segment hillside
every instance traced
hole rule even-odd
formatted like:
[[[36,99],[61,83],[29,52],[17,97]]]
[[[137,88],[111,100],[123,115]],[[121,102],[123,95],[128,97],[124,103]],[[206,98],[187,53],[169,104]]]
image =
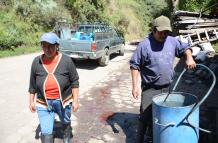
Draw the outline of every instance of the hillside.
[[[164,14],[164,11],[167,6],[167,3],[163,0],[155,1],[149,0],[145,1],[139,0],[127,0],[129,1],[123,0],[109,0],[108,2],[107,13],[112,21],[112,25],[119,28],[121,24],[124,28],[124,32],[126,40],[129,41],[142,38],[149,32],[151,23],[153,18],[157,16],[157,15]]]
[[[140,39],[142,35],[144,35],[146,31],[142,31],[143,27],[143,23],[142,20],[140,20],[138,15],[137,14],[135,10],[140,8],[140,4],[133,0],[125,1],[121,1],[111,0],[107,8],[107,13],[109,13],[109,18],[114,20],[114,23],[112,24],[116,24],[116,19],[119,19],[119,16],[122,18],[123,16],[123,21],[126,22],[125,33],[125,39],[126,37],[127,41],[129,40]],[[117,15],[118,13],[119,15]]]
[[[39,50],[39,38],[42,33],[50,31],[54,28],[56,22],[62,18],[67,19],[73,23],[94,22],[103,22],[111,25],[115,27],[118,31],[124,35],[126,41],[130,41],[143,38],[147,34],[150,29],[151,22],[154,17],[161,14],[165,15],[170,16],[171,6],[170,0],[156,0],[158,1],[150,0],[103,0],[60,0],[62,1],[54,0],[0,0],[0,57],[3,57],[13,55],[17,55],[32,52]],[[187,8],[198,11],[198,4],[195,4],[195,9],[191,6],[194,4],[187,1],[181,4],[185,6],[184,10],[189,9]]]

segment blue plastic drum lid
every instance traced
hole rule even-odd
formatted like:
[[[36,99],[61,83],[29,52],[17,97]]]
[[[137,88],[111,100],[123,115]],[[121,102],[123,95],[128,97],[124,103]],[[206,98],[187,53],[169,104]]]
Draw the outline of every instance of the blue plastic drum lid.
[[[188,118],[189,123],[188,121],[183,119],[185,119],[185,118],[192,109],[195,104],[196,104],[197,100],[197,99],[194,95],[186,93],[179,92],[177,93],[171,93],[168,97],[166,96],[169,94],[165,93],[161,94],[154,97],[152,101],[153,115],[153,143],[198,143],[199,136],[199,132],[198,129],[194,128],[191,124],[196,126],[197,128],[199,125],[199,109],[195,110]],[[164,101],[166,97],[167,97],[166,101],[164,103]]]

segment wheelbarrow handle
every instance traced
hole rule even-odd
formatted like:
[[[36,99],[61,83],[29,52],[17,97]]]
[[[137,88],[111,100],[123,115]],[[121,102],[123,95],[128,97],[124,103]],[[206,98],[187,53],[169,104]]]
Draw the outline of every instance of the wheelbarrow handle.
[[[206,66],[202,64],[198,64],[195,66],[199,66],[203,67],[208,70],[211,74],[213,78],[213,84],[212,82],[211,86],[208,91],[202,99],[197,103],[196,104],[192,109],[188,115],[187,114],[186,118],[194,111],[204,102],[211,92],[215,85],[216,81],[216,77],[213,71],[211,70]],[[184,69],[180,75],[173,88],[172,91],[176,91],[175,90],[183,74],[185,73],[186,69]]]

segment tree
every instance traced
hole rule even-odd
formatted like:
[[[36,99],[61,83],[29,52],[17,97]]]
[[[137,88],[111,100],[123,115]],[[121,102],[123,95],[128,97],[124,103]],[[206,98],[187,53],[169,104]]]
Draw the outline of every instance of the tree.
[[[70,9],[71,15],[72,17],[75,22],[89,22],[100,21],[104,20],[104,16],[105,12],[104,13],[105,7],[105,1],[103,0],[66,0],[66,4],[65,4],[68,9],[69,11]]]
[[[180,0],[172,0],[173,6],[173,12],[174,12],[178,9],[179,1]]]

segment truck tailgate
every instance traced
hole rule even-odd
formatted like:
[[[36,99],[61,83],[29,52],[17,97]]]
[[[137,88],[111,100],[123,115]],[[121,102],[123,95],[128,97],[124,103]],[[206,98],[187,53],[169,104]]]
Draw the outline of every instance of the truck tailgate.
[[[92,41],[86,40],[60,40],[60,50],[63,51],[80,52],[91,52],[91,47]]]

